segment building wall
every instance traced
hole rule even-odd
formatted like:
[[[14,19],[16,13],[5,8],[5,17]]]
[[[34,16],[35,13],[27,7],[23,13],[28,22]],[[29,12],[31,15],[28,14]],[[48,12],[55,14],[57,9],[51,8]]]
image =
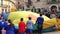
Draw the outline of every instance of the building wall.
[[[16,8],[15,5],[12,2],[9,1],[3,1],[3,6],[0,5],[0,13],[2,12],[2,9],[4,10],[5,13],[5,9],[6,11],[9,11],[11,8]],[[1,1],[0,1],[1,2]],[[1,3],[0,4],[1,4]]]
[[[37,0],[30,0],[32,1],[34,6],[37,8],[49,8],[50,10],[50,6],[55,5],[58,7],[60,6],[60,2],[53,3],[51,4],[52,3],[48,4],[48,2],[52,1],[50,0],[40,0],[38,3]],[[60,1],[60,0],[56,0],[59,1]],[[28,0],[24,0],[26,1]],[[25,7],[25,9],[26,9],[26,8]],[[58,10],[59,10],[59,9],[58,8]]]

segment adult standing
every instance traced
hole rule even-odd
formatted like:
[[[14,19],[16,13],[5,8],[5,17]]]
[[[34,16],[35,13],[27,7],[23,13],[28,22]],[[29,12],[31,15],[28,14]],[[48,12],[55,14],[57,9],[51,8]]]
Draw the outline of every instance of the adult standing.
[[[43,25],[44,19],[42,16],[42,14],[39,15],[41,16],[37,18],[36,22],[38,25],[38,34],[42,34]]]

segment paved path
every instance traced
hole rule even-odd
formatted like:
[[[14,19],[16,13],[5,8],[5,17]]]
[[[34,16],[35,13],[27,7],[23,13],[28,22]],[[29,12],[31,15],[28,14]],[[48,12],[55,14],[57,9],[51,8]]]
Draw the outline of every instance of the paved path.
[[[54,32],[44,33],[42,34],[60,34],[60,31],[56,31],[58,32]]]
[[[43,34],[60,34],[60,31],[56,31],[58,32],[52,32],[42,33]],[[36,34],[38,33],[33,33]]]

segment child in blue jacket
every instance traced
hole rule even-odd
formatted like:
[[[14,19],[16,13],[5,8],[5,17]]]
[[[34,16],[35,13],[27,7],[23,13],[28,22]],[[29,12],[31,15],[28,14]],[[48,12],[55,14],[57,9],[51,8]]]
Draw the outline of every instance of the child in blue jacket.
[[[7,24],[5,25],[6,27],[5,26],[6,32],[6,34],[14,34],[14,32],[15,28],[10,19],[9,19]]]
[[[0,34],[2,34],[1,30],[2,30],[4,22],[2,20],[0,16]]]

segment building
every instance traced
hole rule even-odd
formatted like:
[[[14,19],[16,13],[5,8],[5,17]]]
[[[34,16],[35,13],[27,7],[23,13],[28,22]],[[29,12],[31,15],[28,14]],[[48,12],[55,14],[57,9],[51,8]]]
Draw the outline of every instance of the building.
[[[13,11],[14,9],[12,8],[19,9],[20,9],[24,7],[24,10],[29,9],[29,10],[33,8],[40,9],[45,8],[51,11],[51,9],[56,8],[58,12],[59,10],[60,12],[59,8],[60,10],[60,0],[0,0],[0,9],[2,11],[1,9],[4,9],[5,12],[5,10],[10,11],[8,10],[12,11],[11,10]]]
[[[46,8],[50,10],[54,8],[56,8],[59,12],[60,6],[60,0],[31,0],[32,2],[32,6],[35,6],[36,10],[38,8],[42,9],[40,8]],[[23,1],[25,2],[25,6],[28,1],[29,0],[27,0]],[[26,5],[25,8],[26,9],[27,9]],[[31,6],[30,9],[32,8]]]
[[[6,11],[9,12],[10,11],[16,10],[16,6],[15,6],[16,1],[15,1],[14,0],[12,1],[12,0],[0,0],[0,14],[3,10],[4,12]],[[13,1],[14,1],[14,2]]]

